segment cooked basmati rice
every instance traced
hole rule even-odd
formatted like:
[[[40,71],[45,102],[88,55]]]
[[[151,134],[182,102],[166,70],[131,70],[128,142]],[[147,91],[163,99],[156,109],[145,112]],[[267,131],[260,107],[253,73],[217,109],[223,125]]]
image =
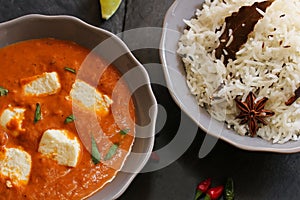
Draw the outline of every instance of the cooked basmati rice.
[[[230,60],[225,68],[223,62],[224,56],[217,60],[214,53],[220,42],[219,38],[225,29],[225,18],[238,11],[241,6],[250,6],[256,2],[261,2],[265,0],[206,0],[202,9],[196,11],[196,18],[189,20],[184,20],[189,28],[185,30],[179,42],[178,54],[181,55],[186,68],[187,84],[193,94],[201,107],[205,107],[210,114],[218,120],[224,121],[239,134],[246,135],[249,129],[247,124],[243,125],[239,124],[240,120],[236,118],[240,111],[236,106],[235,101],[235,97],[241,97],[244,102],[250,91],[254,92],[259,100],[264,97],[269,97],[265,109],[274,111],[275,115],[266,119],[269,125],[261,126],[260,124],[257,135],[274,143],[284,143],[290,140],[298,140],[300,137],[300,100],[287,107],[284,103],[293,95],[295,91],[300,85],[300,0],[275,0],[267,9],[265,13],[262,11],[263,16],[254,27],[254,31],[249,35],[247,41],[236,54],[236,60]],[[233,40],[230,39],[227,45]]]

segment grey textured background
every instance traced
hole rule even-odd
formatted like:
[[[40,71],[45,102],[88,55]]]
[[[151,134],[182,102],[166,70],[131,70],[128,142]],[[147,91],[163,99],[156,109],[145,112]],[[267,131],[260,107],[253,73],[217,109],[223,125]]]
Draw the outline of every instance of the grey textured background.
[[[300,199],[300,154],[284,154],[251,152],[240,150],[220,140],[211,153],[202,160],[197,157],[198,151],[205,135],[200,129],[197,136],[192,145],[182,157],[171,165],[158,171],[150,173],[139,174],[125,193],[120,198],[120,200],[189,200],[193,199],[195,188],[198,182],[207,177],[212,177],[215,185],[224,183],[227,177],[233,177],[236,188],[236,199],[241,200],[295,200]],[[101,19],[98,0],[0,0],[0,22],[4,22],[20,16],[32,13],[37,13],[51,15],[65,14],[75,16],[94,26],[101,27],[115,33],[119,33],[123,31],[135,28],[151,26],[158,27],[162,26],[163,18],[168,8],[174,2],[171,0],[123,0],[122,4],[115,15],[107,21]],[[173,101],[170,96],[166,88],[157,85],[153,85],[153,89],[159,103],[164,107],[168,114],[167,122],[163,128],[156,136],[156,148],[160,147],[168,143],[174,136],[177,130],[180,117],[185,117]],[[154,49],[146,49],[133,52],[136,56],[143,64],[160,62],[158,50]]]

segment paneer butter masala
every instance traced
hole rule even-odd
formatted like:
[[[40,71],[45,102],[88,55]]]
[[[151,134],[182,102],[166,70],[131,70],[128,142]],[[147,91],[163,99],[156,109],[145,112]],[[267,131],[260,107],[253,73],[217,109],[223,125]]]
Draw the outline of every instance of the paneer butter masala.
[[[108,65],[98,56],[82,70],[82,63],[91,51],[71,42],[47,38],[24,41],[0,49],[0,68],[1,72],[0,81],[0,199],[84,199],[99,190],[107,183],[113,179],[122,166],[131,149],[134,138],[134,126],[135,116],[134,105],[127,86],[114,66]],[[96,76],[100,69],[101,76]]]

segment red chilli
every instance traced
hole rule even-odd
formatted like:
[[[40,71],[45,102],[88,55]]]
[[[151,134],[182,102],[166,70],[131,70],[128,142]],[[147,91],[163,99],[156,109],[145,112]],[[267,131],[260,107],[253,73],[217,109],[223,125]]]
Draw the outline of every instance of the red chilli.
[[[220,199],[218,198],[222,195],[224,188],[224,186],[217,186],[219,187],[210,188],[207,192],[205,197],[204,200],[215,200]]]
[[[202,194],[207,192],[211,184],[211,178],[209,178],[205,180],[198,184],[196,194],[194,200],[197,200]]]

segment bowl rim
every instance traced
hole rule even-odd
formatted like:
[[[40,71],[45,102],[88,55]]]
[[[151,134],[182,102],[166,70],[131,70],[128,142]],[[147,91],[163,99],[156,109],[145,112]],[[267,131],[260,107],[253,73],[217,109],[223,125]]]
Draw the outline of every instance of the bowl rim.
[[[170,93],[173,99],[176,103],[187,116],[199,127],[205,132],[210,135],[218,138],[234,146],[243,150],[252,151],[270,152],[277,153],[295,153],[300,152],[300,145],[293,145],[290,147],[285,147],[285,144],[290,143],[300,143],[300,141],[290,141],[284,144],[274,144],[270,141],[267,141],[261,138],[252,138],[239,135],[236,132],[234,138],[246,138],[255,142],[255,140],[260,143],[262,142],[262,145],[257,146],[253,145],[239,143],[237,140],[233,140],[223,134],[229,131],[235,132],[232,130],[222,130],[222,133],[218,135],[208,129],[194,116],[186,109],[180,100],[182,97],[174,92],[173,82],[170,73],[170,66],[168,66],[168,59],[167,52],[171,51],[165,47],[169,44],[167,41],[168,35],[168,31],[178,31],[178,27],[183,28],[181,24],[179,24],[176,14],[179,13],[179,15],[185,15],[179,12],[183,11],[177,8],[185,7],[190,4],[195,8],[200,8],[196,5],[202,5],[204,2],[204,0],[175,0],[168,10],[165,16],[163,23],[163,28],[162,35],[160,43],[160,58],[162,63],[165,80]],[[190,19],[196,11],[196,9],[191,14],[190,12],[188,19]],[[184,18],[180,18],[182,23]],[[220,122],[224,125],[226,123]],[[176,27],[174,24],[171,23],[176,23]],[[203,109],[202,107],[198,109]],[[216,121],[215,119],[212,120]],[[178,42],[178,40],[175,41]],[[175,56],[178,57],[178,55]],[[183,64],[180,65],[183,66]]]
[[[116,199],[122,195],[132,182],[137,175],[143,168],[147,163],[151,155],[154,146],[155,134],[155,127],[157,116],[158,111],[157,102],[154,94],[152,90],[149,75],[143,65],[137,60],[128,47],[118,36],[111,32],[102,28],[97,27],[90,24],[74,16],[66,15],[56,15],[34,14],[29,14],[21,16],[16,18],[8,20],[0,23],[0,29],[3,27],[20,23],[23,21],[38,20],[45,20],[43,21],[52,20],[60,20],[64,21],[66,20],[71,22],[77,24],[84,26],[88,30],[92,30],[105,35],[114,40],[124,49],[126,53],[129,57],[136,65],[145,78],[145,83],[144,87],[149,95],[149,100],[152,104],[151,108],[151,112],[148,113],[151,120],[148,125],[150,129],[148,129],[151,133],[150,137],[147,138],[149,142],[148,143],[144,158],[141,161],[139,166],[132,172],[123,172],[128,175],[128,176],[117,193],[113,194],[113,199]],[[113,179],[109,181],[102,187],[98,190],[92,193],[88,196],[83,199],[92,197],[98,193],[110,183],[108,182],[113,182],[126,164],[126,159],[121,168]],[[132,152],[132,148],[135,144],[135,140],[130,150]],[[128,156],[132,153],[130,152],[127,156]]]

